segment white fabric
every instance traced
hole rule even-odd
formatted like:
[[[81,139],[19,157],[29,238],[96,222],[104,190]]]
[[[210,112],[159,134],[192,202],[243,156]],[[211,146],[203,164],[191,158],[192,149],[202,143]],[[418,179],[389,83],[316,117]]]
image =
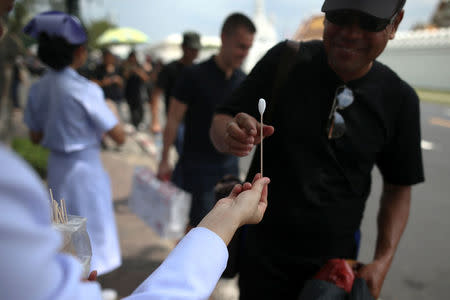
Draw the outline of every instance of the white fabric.
[[[83,77],[72,68],[68,67],[58,72],[50,69],[42,76],[40,80],[32,85],[29,92],[27,104],[24,115],[24,120],[30,130],[45,133],[41,144],[52,151],[67,153],[92,147],[98,148],[102,135],[114,127],[118,122],[116,118],[107,105],[104,98],[103,92],[99,86]]]
[[[52,190],[55,199],[65,199],[68,213],[74,215],[82,216],[87,218],[87,229],[91,242],[92,251],[91,270],[97,270],[99,275],[107,273],[121,265],[121,257],[118,233],[115,220],[111,188],[109,177],[103,168],[99,150],[95,149],[88,149],[67,154],[51,152],[48,163],[48,185]]]
[[[26,300],[30,299],[47,300],[101,300],[101,292],[98,283],[81,282],[81,265],[72,257],[58,253],[62,238],[51,227],[48,195],[37,178],[24,163],[2,146],[0,146],[0,160],[3,164],[0,177],[0,299]],[[225,244],[216,234],[204,228],[197,228],[192,230],[177,246],[162,264],[127,300],[196,299],[208,299],[226,265],[228,254]]]
[[[110,180],[102,165],[100,157],[100,141],[103,134],[115,126],[118,121],[106,104],[100,87],[81,76],[69,67],[59,72],[50,69],[40,80],[33,85],[30,91],[24,118],[25,122],[30,130],[44,133],[42,145],[51,150],[48,165],[48,187],[52,189],[55,200],[64,199],[67,205],[68,214],[77,215],[87,218],[87,230],[91,240],[92,251],[91,270],[97,270],[99,275],[110,272],[121,265],[121,254],[113,207]]]
[[[137,300],[158,299],[162,300],[191,299],[208,299],[216,285],[221,275],[225,269],[228,258],[228,251],[222,239],[213,232],[205,228],[199,227],[191,230],[170,254],[163,263],[147,280],[142,283],[132,295],[123,300]]]
[[[27,299],[52,300],[58,300],[101,299],[100,286],[96,283],[81,283],[80,279],[82,271],[81,264],[70,256],[58,253],[62,241],[60,235],[51,228],[48,195],[39,180],[24,163],[2,146],[0,146],[0,160],[2,164],[2,170],[0,174],[0,289],[0,299],[23,300]]]

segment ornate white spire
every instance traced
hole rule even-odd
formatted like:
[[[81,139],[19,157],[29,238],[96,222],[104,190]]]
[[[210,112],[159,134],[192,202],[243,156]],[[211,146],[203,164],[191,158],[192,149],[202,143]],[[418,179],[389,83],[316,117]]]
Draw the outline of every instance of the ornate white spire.
[[[249,72],[256,62],[264,55],[267,50],[276,44],[278,40],[276,31],[273,23],[269,19],[266,14],[265,8],[265,4],[264,0],[255,0],[255,13],[253,17],[253,21],[255,25],[257,30],[254,41],[253,46],[244,64],[243,69],[247,72]]]
[[[265,15],[265,5],[264,0],[256,0],[255,7],[255,16],[264,15]]]

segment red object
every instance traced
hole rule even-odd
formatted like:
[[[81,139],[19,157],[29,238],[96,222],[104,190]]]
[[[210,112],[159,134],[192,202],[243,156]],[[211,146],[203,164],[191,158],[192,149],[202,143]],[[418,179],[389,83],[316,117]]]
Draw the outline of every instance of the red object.
[[[331,259],[324,265],[314,277],[314,279],[322,280],[333,283],[337,286],[345,290],[347,293],[351,292],[353,284],[355,277],[355,275],[351,267],[346,260],[342,259]]]

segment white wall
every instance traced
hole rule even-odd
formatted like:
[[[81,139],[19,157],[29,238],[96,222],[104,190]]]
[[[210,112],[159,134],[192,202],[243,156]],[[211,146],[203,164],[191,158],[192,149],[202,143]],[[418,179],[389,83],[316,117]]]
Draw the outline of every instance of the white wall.
[[[444,29],[431,32],[399,33],[394,41],[389,42],[388,46],[378,60],[392,68],[398,75],[414,87],[420,88],[450,91],[450,29]]]

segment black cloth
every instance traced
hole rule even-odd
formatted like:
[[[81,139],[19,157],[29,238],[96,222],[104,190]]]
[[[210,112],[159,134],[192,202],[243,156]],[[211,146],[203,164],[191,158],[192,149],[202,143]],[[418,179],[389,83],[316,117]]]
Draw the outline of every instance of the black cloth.
[[[119,84],[115,83],[114,84],[108,85],[102,87],[105,97],[105,98],[110,99],[116,102],[120,101],[123,97],[123,90],[122,88]],[[93,73],[93,77],[97,80],[101,81],[101,80],[115,76],[121,76],[121,75],[120,71],[115,68],[113,72],[108,72],[105,65],[101,64],[96,67],[96,68]]]
[[[187,110],[185,116],[185,134],[182,158],[190,161],[209,164],[214,163],[223,163],[233,157],[232,156],[220,153],[215,149],[209,137],[209,129],[216,106],[221,105],[224,101],[239,85],[245,79],[245,74],[239,69],[234,71],[230,78],[227,79],[224,72],[218,67],[213,57],[199,64],[185,68],[177,81],[173,94],[176,99],[187,105]]]
[[[144,82],[141,77],[131,70],[129,70],[129,75],[125,83],[125,97],[127,101],[130,110],[131,120],[132,124],[137,128],[142,121],[144,113],[143,103],[142,96],[142,90]],[[127,66],[126,69],[138,68],[142,68],[139,66]]]
[[[355,95],[354,103],[340,112],[345,121],[347,129],[343,137],[333,140],[327,140],[326,127],[336,88],[344,84],[328,65],[322,41],[302,43],[291,70],[276,99],[271,99],[274,79],[281,54],[286,46],[285,42],[278,44],[269,51],[225,104],[219,107],[216,112],[234,115],[239,112],[247,112],[259,120],[258,98],[265,98],[270,108],[270,101],[275,101],[272,117],[275,132],[273,136],[264,140],[264,175],[271,178],[269,193],[270,204],[261,223],[248,228],[246,251],[242,260],[240,283],[242,299],[254,299],[253,286],[267,281],[277,298],[290,299],[303,286],[299,280],[292,281],[291,276],[307,279],[313,275],[325,261],[331,258],[353,258],[356,245],[354,235],[359,228],[371,185],[371,172],[374,165],[378,166],[386,182],[399,185],[410,185],[424,181],[420,143],[419,100],[413,89],[386,66],[375,61],[370,71],[361,78],[347,83]],[[247,178],[252,178],[256,170],[251,170]],[[267,297],[257,299],[270,299],[270,292],[266,291]],[[257,149],[254,159],[259,160],[259,153]]]
[[[238,161],[236,157],[219,153],[214,147],[209,137],[209,129],[216,106],[221,104],[239,85],[245,79],[245,74],[239,69],[234,71],[229,79],[218,66],[212,56],[211,58],[197,65],[186,67],[180,75],[173,92],[173,96],[178,100],[187,105],[185,117],[185,129],[183,149],[176,167],[182,174],[182,188],[190,192],[193,197],[190,218],[191,225],[196,226],[199,222],[213,206],[215,202],[213,189],[216,183],[226,174],[238,176]]]
[[[178,76],[180,75],[185,66],[178,60],[171,62],[163,67],[159,74],[157,79],[156,86],[160,88],[164,91],[165,101],[165,105],[166,113],[168,112],[169,104],[169,100],[172,95]]]
[[[365,280],[361,278],[355,278],[352,288],[351,292],[349,293],[332,283],[326,281],[320,280],[315,279],[307,281],[298,299],[299,300],[374,300],[373,296],[370,293],[369,289]]]

